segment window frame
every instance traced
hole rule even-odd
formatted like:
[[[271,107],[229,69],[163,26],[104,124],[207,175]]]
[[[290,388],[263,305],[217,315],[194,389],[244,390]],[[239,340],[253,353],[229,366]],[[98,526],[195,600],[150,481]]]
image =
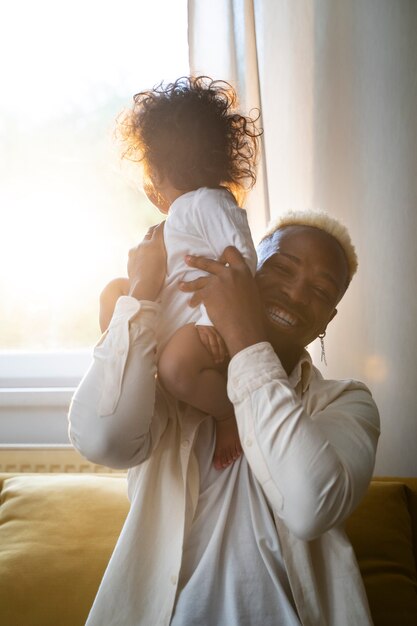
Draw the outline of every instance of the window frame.
[[[12,444],[29,444],[37,443],[68,444],[66,418],[71,398],[92,359],[92,349],[40,352],[4,351],[0,352],[0,446]],[[56,422],[56,428],[50,428]]]
[[[92,357],[92,348],[85,349],[52,351],[38,351],[8,350],[0,351],[0,389],[55,388],[59,387],[72,388],[77,386]]]

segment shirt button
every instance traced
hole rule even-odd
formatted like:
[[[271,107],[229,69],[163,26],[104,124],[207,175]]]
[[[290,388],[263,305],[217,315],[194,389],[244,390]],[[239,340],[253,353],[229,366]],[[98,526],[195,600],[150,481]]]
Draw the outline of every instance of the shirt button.
[[[181,443],[181,447],[184,449],[187,449],[189,447],[190,443],[188,439],[184,439]]]
[[[176,575],[171,575],[171,578],[170,579],[172,584],[175,585],[177,584],[178,578]]]
[[[252,438],[248,437],[245,442],[248,447],[252,446],[253,442]]]
[[[125,354],[125,349],[123,348],[119,349],[118,348],[118,353],[120,356],[124,356]]]

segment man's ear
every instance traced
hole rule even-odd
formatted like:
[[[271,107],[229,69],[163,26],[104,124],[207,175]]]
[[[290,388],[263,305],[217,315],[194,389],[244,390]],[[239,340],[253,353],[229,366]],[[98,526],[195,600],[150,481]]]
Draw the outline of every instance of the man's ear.
[[[330,323],[337,314],[337,309],[335,308],[332,312],[328,322],[327,323],[323,331],[321,332],[325,332],[327,329],[328,324]]]

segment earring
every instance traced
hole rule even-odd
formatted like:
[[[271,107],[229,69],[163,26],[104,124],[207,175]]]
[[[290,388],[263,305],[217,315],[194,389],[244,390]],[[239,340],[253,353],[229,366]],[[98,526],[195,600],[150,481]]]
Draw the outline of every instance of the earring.
[[[327,362],[325,353],[324,338],[326,336],[326,332],[324,332],[318,335],[321,345],[321,362],[324,362],[325,366],[327,366]]]

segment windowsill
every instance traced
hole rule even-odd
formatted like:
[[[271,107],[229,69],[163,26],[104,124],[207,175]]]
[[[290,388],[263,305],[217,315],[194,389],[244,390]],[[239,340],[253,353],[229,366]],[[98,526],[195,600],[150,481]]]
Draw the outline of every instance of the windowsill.
[[[0,388],[4,389],[39,388],[45,389],[56,388],[72,388],[76,387],[84,374],[91,360],[93,349],[89,349],[47,352],[0,351]]]
[[[20,352],[16,351],[0,352],[0,446],[5,444],[18,445],[68,444],[68,429],[67,418],[70,402],[75,389],[86,371],[92,359],[92,349],[54,352]]]
[[[10,408],[29,407],[37,408],[42,407],[67,407],[75,390],[75,387],[48,387],[30,388],[0,388],[0,409]]]

